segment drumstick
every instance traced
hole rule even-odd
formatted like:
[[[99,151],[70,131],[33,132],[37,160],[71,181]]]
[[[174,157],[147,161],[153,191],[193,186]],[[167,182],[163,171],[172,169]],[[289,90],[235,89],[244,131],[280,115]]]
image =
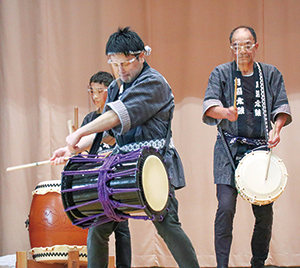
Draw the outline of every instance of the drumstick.
[[[47,160],[43,161],[37,162],[21,165],[9,167],[5,170],[7,171],[11,171],[21,169],[37,166],[38,166],[46,164],[50,164],[51,162],[50,160]],[[66,161],[70,158],[68,157],[67,156],[64,160]]]
[[[234,108],[236,108],[236,104],[237,92],[237,76],[235,79],[235,83],[234,98]]]
[[[11,171],[26,168],[43,165],[46,164],[50,164],[51,162],[50,160],[47,160],[43,161],[32,163],[21,165],[10,167],[7,168],[6,171]],[[71,134],[74,132],[74,126],[72,124],[72,120],[68,120],[67,123],[70,135]],[[77,125],[78,125],[78,111],[78,107],[75,107],[74,109],[74,119]],[[70,158],[65,158],[65,162],[66,161]],[[75,115],[76,114],[77,112],[77,115]],[[76,118],[77,116],[77,120]]]
[[[52,161],[48,160],[45,160],[47,161],[44,161],[33,163],[26,164],[17,166],[9,167],[5,170],[7,171],[11,171],[20,169],[27,168],[31,167],[36,166],[47,164],[48,164]]]
[[[234,108],[236,108],[236,104],[237,92],[237,77],[235,77],[235,83],[234,98]],[[239,68],[238,67],[238,60],[239,54],[237,54],[236,60],[237,70],[237,72]],[[237,45],[238,47],[238,44]]]
[[[265,180],[267,180],[269,171],[271,158],[272,154],[272,148],[270,148],[268,160],[266,175]],[[274,138],[276,131],[276,123],[278,122],[275,122],[274,129],[272,136],[272,138]]]
[[[74,132],[73,129],[72,120],[68,120],[67,122],[69,133],[70,134],[72,134]]]
[[[74,107],[74,116],[73,120],[74,124],[72,124],[72,120],[68,120],[67,122],[69,133],[70,134],[71,134],[77,130],[78,128],[78,107]]]
[[[51,163],[51,161],[50,160],[46,160],[44,161],[43,161],[32,163],[21,165],[10,167],[6,169],[6,171],[10,171],[26,168],[42,165]],[[72,120],[68,120],[67,125],[68,125],[69,133],[72,134],[73,132]],[[65,160],[67,160],[70,158],[65,158]]]
[[[46,164],[50,164],[51,162],[50,160],[47,160],[43,161],[37,162],[21,165],[9,167],[5,170],[7,171],[11,171],[21,169],[37,166],[43,165]],[[109,152],[102,154],[99,155],[101,156],[105,157],[104,158],[108,156],[109,156],[112,151],[109,151]],[[68,161],[70,157],[67,157],[63,159],[66,161]],[[74,156],[73,154],[72,156]]]
[[[74,125],[73,125],[75,130],[79,129],[78,128],[78,107],[76,107],[78,106],[74,107]]]

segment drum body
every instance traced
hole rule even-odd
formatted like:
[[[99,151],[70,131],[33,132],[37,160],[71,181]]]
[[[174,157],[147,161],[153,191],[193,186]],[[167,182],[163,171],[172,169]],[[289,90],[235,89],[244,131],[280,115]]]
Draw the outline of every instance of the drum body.
[[[73,225],[66,215],[62,203],[60,191],[61,185],[60,180],[53,180],[49,181],[45,181],[38,184],[36,188],[32,193],[33,194],[29,216],[29,234],[31,249],[34,258],[38,261],[52,262],[56,260],[61,260],[62,256],[67,260],[67,247],[71,246],[72,247],[80,246],[80,255],[86,259],[86,248],[87,230],[83,230]],[[64,249],[64,252],[58,251]]]
[[[106,157],[77,156],[70,159],[65,167],[62,177],[62,198],[64,207],[67,214],[70,219],[74,224],[83,228],[99,225],[112,220],[118,221],[130,218],[140,218],[135,214],[142,211],[146,213],[147,219],[156,220],[162,220],[166,212],[169,199],[169,180],[163,158],[155,149],[146,147],[140,150],[131,152],[123,155],[114,155]]]
[[[235,181],[237,189],[242,198],[254,205],[266,205],[273,202],[281,195],[285,188],[288,176],[286,168],[282,160],[271,152],[269,151],[257,150],[259,151],[253,151],[245,155],[240,161],[235,173]]]

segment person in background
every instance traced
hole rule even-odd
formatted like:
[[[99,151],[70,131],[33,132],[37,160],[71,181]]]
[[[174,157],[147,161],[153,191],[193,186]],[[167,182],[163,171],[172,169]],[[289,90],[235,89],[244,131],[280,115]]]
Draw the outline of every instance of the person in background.
[[[109,72],[100,71],[93,75],[90,79],[87,89],[92,101],[96,107],[96,110],[89,113],[84,117],[81,127],[89,123],[102,114],[103,110],[107,97],[107,89],[113,80],[113,76]],[[113,229],[115,236],[115,240],[116,268],[131,268],[131,241],[129,228],[128,224],[128,220],[118,222],[113,222]],[[51,160],[53,165],[65,164],[65,159],[72,156],[70,151],[67,146],[56,150],[50,160]],[[99,154],[111,151],[115,144],[115,139],[107,134],[106,137],[105,142],[102,142],[97,150]],[[108,250],[98,251],[99,257],[104,264],[108,265]],[[89,229],[89,233],[93,231],[92,228],[96,228],[98,233],[106,233],[107,224],[104,224],[99,226],[93,227]],[[84,147],[85,151],[91,147]]]
[[[216,186],[218,205],[215,220],[215,249],[218,268],[228,267],[229,257],[232,240],[233,221],[236,210],[237,191],[234,180],[235,169],[239,161],[246,152],[263,145],[273,148],[279,144],[282,127],[291,123],[291,112],[286,93],[283,77],[276,67],[263,63],[259,63],[254,61],[258,46],[256,34],[253,28],[246,26],[239,26],[232,31],[229,38],[231,51],[234,61],[217,66],[210,75],[203,103],[203,122],[209,125],[218,125],[218,134],[214,149],[214,178]],[[255,218],[255,224],[251,244],[252,254],[251,267],[256,268],[264,267],[264,263],[268,256],[273,219],[273,203],[261,206],[251,205]],[[275,125],[275,129],[269,131],[271,127],[271,120]]]

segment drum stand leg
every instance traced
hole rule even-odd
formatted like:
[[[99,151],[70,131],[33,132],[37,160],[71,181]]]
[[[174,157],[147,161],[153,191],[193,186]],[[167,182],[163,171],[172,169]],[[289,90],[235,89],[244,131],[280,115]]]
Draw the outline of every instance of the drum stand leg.
[[[73,250],[68,252],[68,268],[79,268],[79,251],[78,251]]]
[[[21,252],[16,252],[16,268],[27,268],[27,252],[25,251],[19,251]]]
[[[39,262],[37,262],[33,260],[28,260],[26,251],[19,251],[21,252],[16,252],[16,268],[58,268],[62,267],[66,268],[66,264],[50,264]],[[79,265],[79,251],[77,250],[70,250],[68,253],[68,261],[67,268],[74,268],[87,267],[87,265]]]

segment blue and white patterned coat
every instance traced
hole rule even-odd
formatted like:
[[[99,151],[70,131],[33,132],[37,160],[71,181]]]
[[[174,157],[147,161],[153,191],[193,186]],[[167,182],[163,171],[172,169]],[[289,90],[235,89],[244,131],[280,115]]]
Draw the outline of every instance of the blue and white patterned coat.
[[[174,97],[171,89],[165,78],[159,72],[152,68],[146,63],[144,63],[144,68],[138,77],[131,84],[124,84],[125,89],[119,100],[118,97],[119,89],[115,80],[112,82],[108,89],[108,97],[106,103],[105,109],[108,110],[112,109],[119,117],[121,124],[112,129],[118,146],[121,147],[127,144],[152,140],[166,138],[168,130],[169,123],[172,119],[172,113],[174,106]],[[168,174],[171,180],[171,184],[177,189],[185,186],[185,181],[183,167],[179,155],[174,147],[169,147],[165,157]]]

